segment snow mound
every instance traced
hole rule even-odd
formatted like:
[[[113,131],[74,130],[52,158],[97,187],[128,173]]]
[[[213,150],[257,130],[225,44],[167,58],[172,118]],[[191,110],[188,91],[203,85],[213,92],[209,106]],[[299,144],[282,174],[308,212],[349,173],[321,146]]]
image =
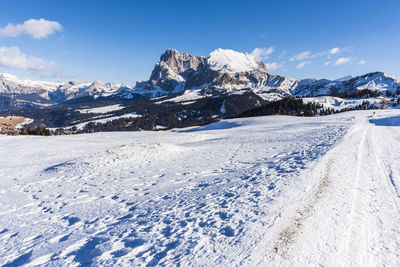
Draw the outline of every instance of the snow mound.
[[[256,70],[260,69],[260,64],[263,63],[258,62],[254,56],[247,53],[243,53],[228,49],[216,49],[215,51],[211,52],[207,60],[208,64],[212,67],[210,68],[217,71],[221,71],[223,70],[236,73],[243,72],[247,72]]]

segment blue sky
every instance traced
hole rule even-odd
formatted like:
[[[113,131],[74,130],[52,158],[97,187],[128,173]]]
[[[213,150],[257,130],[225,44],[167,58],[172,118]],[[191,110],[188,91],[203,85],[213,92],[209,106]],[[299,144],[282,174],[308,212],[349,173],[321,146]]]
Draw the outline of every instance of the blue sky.
[[[54,1],[34,1],[2,0],[0,22],[0,71],[34,79],[59,80],[98,80],[130,83],[147,79],[159,57],[166,49],[173,48],[194,55],[206,56],[216,48],[227,48],[250,53],[257,49],[257,56],[270,67],[272,73],[295,78],[317,77],[334,79],[348,75],[357,75],[378,70],[400,76],[400,15],[400,0],[378,1],[233,1]]]

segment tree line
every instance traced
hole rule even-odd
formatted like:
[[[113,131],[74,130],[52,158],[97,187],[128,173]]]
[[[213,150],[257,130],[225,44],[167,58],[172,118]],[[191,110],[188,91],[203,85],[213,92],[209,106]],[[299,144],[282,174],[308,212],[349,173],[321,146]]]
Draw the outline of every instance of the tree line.
[[[61,135],[72,134],[72,132],[71,131],[67,131],[61,128],[54,131],[44,127],[39,127],[39,126],[33,129],[29,127],[20,129],[19,131],[19,135],[29,135],[44,136]]]

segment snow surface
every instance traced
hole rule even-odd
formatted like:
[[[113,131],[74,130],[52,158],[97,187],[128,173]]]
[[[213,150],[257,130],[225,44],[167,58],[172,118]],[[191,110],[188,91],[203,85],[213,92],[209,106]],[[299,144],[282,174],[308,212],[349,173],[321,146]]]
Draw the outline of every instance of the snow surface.
[[[217,49],[211,52],[207,60],[208,63],[211,67],[211,69],[219,71],[223,70],[236,73],[241,72],[253,71],[260,69],[260,64],[253,55],[247,53],[243,53],[239,52],[229,49]]]
[[[302,98],[302,99],[304,103],[317,103],[323,106],[324,110],[329,108],[334,110],[339,111],[346,108],[355,108],[358,106],[363,104],[363,102],[367,101],[371,104],[369,105],[374,105],[375,107],[379,107],[380,103],[382,102],[383,98],[362,98],[350,99],[328,96],[321,96],[317,97],[310,97]]]
[[[174,102],[184,104],[188,104],[195,103],[192,101],[207,97],[209,95],[201,95],[201,89],[195,89],[193,90],[185,90],[181,95],[171,98],[170,98],[157,102],[157,104],[167,102]]]
[[[108,113],[114,111],[120,110],[124,108],[124,106],[120,104],[117,104],[113,105],[99,107],[86,109],[81,109],[75,110],[81,113],[90,113],[101,114]]]
[[[307,118],[282,116],[271,116],[220,121],[206,126],[158,132],[137,132],[103,133],[46,137],[23,136],[15,137],[0,136],[0,265],[15,266],[26,264],[56,266],[138,266],[142,265],[221,266],[243,265],[248,266],[400,266],[400,171],[399,158],[400,110],[382,110],[378,111],[355,111],[328,116]]]
[[[84,122],[69,126],[63,128],[70,128],[74,126],[78,127],[76,128],[79,129],[83,129],[87,124],[91,122],[96,123],[100,123],[104,124],[108,122],[109,121],[115,120],[123,118],[137,118],[143,116],[141,115],[136,114],[136,112],[131,112],[133,113],[129,113],[117,116],[112,116],[100,118],[101,119],[92,120]],[[101,117],[100,115],[99,117]]]

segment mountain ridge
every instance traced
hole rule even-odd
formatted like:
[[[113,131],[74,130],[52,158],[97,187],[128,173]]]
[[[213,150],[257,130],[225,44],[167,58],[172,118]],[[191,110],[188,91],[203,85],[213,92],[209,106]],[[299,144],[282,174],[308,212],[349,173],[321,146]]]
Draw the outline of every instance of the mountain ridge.
[[[337,80],[319,79],[297,79],[271,74],[264,63],[257,60],[253,55],[232,50],[219,48],[210,53],[209,57],[195,56],[169,48],[160,56],[160,60],[155,65],[148,80],[139,82],[132,86],[121,83],[104,83],[100,81],[91,82],[75,81],[62,82],[38,81],[20,78],[11,74],[0,73],[0,94],[4,96],[35,95],[56,104],[82,97],[110,97],[131,99],[138,95],[149,98],[154,98],[174,94],[181,94],[189,90],[199,90],[199,94],[205,96],[218,96],[230,94],[238,94],[248,91],[252,91],[267,101],[271,101],[289,96],[298,97],[304,97],[344,93],[367,89],[383,92],[389,89],[393,93],[400,89],[400,78],[383,72],[373,72],[354,77],[348,76]]]

